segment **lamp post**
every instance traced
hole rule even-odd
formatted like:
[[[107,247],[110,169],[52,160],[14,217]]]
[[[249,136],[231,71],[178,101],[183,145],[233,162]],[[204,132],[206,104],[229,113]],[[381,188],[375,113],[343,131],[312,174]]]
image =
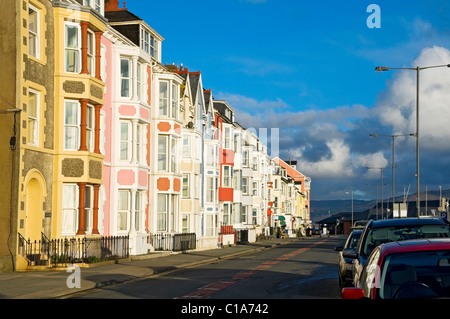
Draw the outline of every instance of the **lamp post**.
[[[393,205],[392,209],[394,210],[395,198],[395,167],[396,169],[395,162],[395,139],[396,137],[409,136],[416,136],[414,135],[416,134],[412,133],[411,134],[407,134],[403,135],[399,134],[395,135],[387,135],[371,134],[368,136],[373,137],[391,137],[392,139],[392,205]]]
[[[391,70],[395,69],[402,70],[400,69],[407,70],[411,70],[416,71],[417,76],[416,85],[416,134],[415,132],[416,140],[416,168],[417,190],[417,217],[420,217],[420,177],[419,148],[419,75],[421,70],[444,67],[450,67],[450,64],[444,64],[446,65],[441,65],[421,67],[417,66],[416,68],[394,68],[382,66],[377,66],[375,69],[376,72],[382,72]]]
[[[354,219],[354,210],[353,193],[354,193],[352,189],[351,193],[352,197],[352,207],[351,211],[352,215],[351,223],[351,227],[353,227]],[[351,192],[346,192],[346,194],[348,194]]]
[[[383,172],[384,166],[383,168],[375,167],[367,167],[365,168],[369,170],[372,169],[379,169],[381,173],[381,219],[383,219]]]

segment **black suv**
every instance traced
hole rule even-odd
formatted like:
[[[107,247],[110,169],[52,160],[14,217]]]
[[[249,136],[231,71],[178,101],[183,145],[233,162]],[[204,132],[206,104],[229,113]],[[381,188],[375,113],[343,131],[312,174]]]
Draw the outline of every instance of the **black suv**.
[[[375,221],[370,220],[364,229],[356,249],[344,249],[343,254],[344,258],[353,258],[354,267],[353,282],[355,286],[358,284],[359,277],[365,264],[367,259],[374,248],[383,243],[412,239],[425,238],[443,238],[450,237],[450,224],[442,219],[438,218],[401,218],[397,219],[391,219]]]

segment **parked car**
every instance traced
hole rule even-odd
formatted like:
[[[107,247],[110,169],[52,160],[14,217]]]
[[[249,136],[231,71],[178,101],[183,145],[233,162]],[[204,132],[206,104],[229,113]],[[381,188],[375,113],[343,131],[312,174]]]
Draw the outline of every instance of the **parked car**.
[[[355,284],[358,282],[360,275],[368,257],[371,253],[373,249],[383,243],[392,242],[402,240],[425,238],[443,238],[450,237],[450,226],[448,222],[438,218],[401,218],[397,219],[391,219],[375,221],[370,220],[364,229],[356,249],[348,249],[342,252],[344,257],[353,259],[353,281]]]
[[[353,285],[353,259],[344,257],[343,252],[347,249],[355,249],[362,233],[361,229],[352,232],[348,237],[344,245],[345,246],[341,246],[335,247],[335,251],[339,251],[339,258],[338,262],[339,272],[339,284],[341,288]]]
[[[373,250],[362,272],[357,287],[343,288],[341,295],[343,299],[358,299],[362,298],[379,299],[409,299],[442,298],[450,297],[450,238],[441,238],[439,239],[422,239],[399,241],[380,245]]]

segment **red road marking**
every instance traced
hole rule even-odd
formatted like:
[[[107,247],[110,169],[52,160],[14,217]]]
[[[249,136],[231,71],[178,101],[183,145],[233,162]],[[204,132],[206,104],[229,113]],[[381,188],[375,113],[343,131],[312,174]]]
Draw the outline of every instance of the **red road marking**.
[[[201,299],[211,295],[215,293],[231,286],[235,284],[240,280],[249,278],[260,271],[268,269],[282,261],[288,260],[288,259],[305,252],[327,241],[327,238],[321,241],[304,248],[299,249],[293,252],[289,253],[277,258],[273,261],[267,261],[253,268],[245,270],[236,274],[231,280],[222,280],[208,285],[200,288],[196,291],[174,299]]]

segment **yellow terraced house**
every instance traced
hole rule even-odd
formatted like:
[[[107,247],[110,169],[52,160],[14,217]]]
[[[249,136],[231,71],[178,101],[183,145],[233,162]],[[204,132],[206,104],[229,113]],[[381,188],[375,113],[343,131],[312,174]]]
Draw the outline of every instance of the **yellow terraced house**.
[[[102,221],[102,216],[99,216],[99,199],[102,193],[103,175],[103,155],[100,150],[100,112],[103,105],[105,85],[101,77],[101,37],[106,28],[106,23],[102,1],[90,1],[85,3],[81,1],[59,1],[54,3],[55,45],[55,112],[54,116],[55,128],[55,139],[53,211],[55,215],[52,220],[52,237],[84,235],[99,235],[99,225]]]

